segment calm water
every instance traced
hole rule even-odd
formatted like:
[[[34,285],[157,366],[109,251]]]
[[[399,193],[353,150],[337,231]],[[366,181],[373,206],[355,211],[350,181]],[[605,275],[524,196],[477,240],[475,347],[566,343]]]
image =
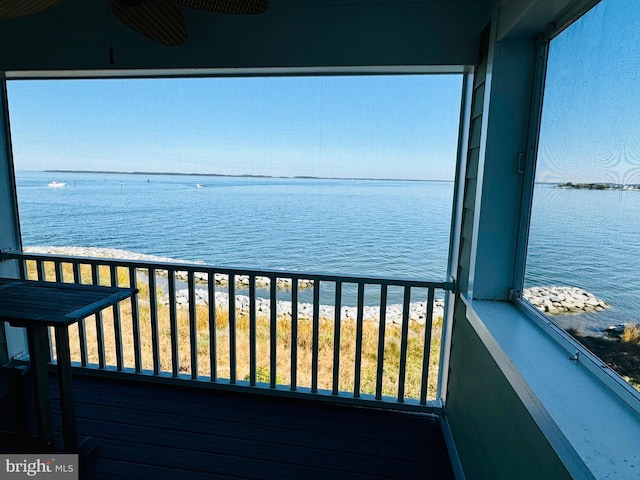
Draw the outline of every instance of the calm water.
[[[613,307],[600,314],[557,317],[560,324],[582,327],[589,323],[595,329],[618,323],[640,322],[640,312],[640,191],[609,191],[558,189],[550,185],[537,185],[534,195],[533,215],[531,227],[526,282],[527,286],[556,284],[581,287],[606,300]]]
[[[24,245],[59,245],[116,248],[189,260],[202,260],[215,265],[289,270],[316,273],[361,274],[437,280],[445,279],[453,188],[451,182],[291,179],[261,179],[257,178],[17,172],[17,183]],[[568,321],[594,328],[638,319],[640,273],[640,192],[613,192],[555,189],[546,184],[536,187],[526,281],[527,285],[577,285],[607,300],[613,307],[604,314],[574,316]],[[66,182],[66,188],[55,189],[46,187],[50,181]]]
[[[231,177],[64,174],[23,172],[16,174],[24,245],[62,245],[119,248],[150,254],[189,260],[201,260],[219,266],[277,269],[315,273],[358,274],[441,280],[445,278],[453,184],[440,182],[292,179],[267,179]],[[68,184],[63,188],[48,188],[47,184],[53,179]]]

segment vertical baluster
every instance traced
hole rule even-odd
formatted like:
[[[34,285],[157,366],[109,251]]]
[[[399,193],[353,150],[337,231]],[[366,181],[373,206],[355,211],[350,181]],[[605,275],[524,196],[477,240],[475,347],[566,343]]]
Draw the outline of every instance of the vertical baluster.
[[[363,338],[362,340],[363,332],[364,297],[364,283],[358,283],[357,304],[356,335],[355,360],[354,383],[354,388],[353,393],[356,398],[360,397],[361,366],[362,348]]]
[[[49,342],[49,360],[50,362],[53,358],[57,363],[57,348],[54,348],[53,341],[52,343],[52,338],[55,338],[55,331],[54,327],[47,327],[48,338]]]
[[[188,271],[189,311],[190,346],[191,376],[192,379],[197,379],[198,375],[198,355],[197,332],[196,302],[195,281],[195,276],[193,271]]]
[[[341,325],[341,307],[342,285],[342,281],[336,281],[335,288],[335,304],[334,306],[335,310],[334,321],[334,341],[333,364],[333,376],[332,395],[338,395],[339,391],[340,363]]]
[[[256,377],[257,373],[257,336],[256,328],[257,330],[256,317],[256,278],[253,274],[249,276],[249,366],[250,370],[249,374],[250,378],[250,385],[255,386],[257,381]]]
[[[86,334],[86,322],[84,318],[77,322],[78,328],[80,354],[81,366],[86,367],[88,363],[87,345]],[[77,262],[73,262],[73,284],[82,284],[81,271],[80,264]]]
[[[81,272],[80,264],[76,261],[74,261],[72,265],[73,273],[73,279],[75,284],[80,284],[82,283]]]
[[[156,273],[155,268],[148,268],[149,290],[150,314],[150,320],[153,363],[153,369],[154,375],[159,375],[161,367],[160,362],[159,334],[158,329],[157,302],[156,279]]]
[[[60,260],[56,260],[55,262],[54,260],[55,276],[55,281],[58,282],[62,282],[63,280],[62,263]]]
[[[210,360],[210,379],[212,383],[217,380],[217,333],[215,287],[215,272],[209,270],[208,275],[208,303],[209,325]]]
[[[19,278],[27,280],[28,279],[27,275],[28,269],[27,264],[28,260],[19,260],[18,263],[19,274]]]
[[[377,364],[376,385],[375,400],[381,400],[382,395],[384,364],[385,335],[386,333],[386,311],[387,305],[388,285],[385,283],[381,285],[380,309],[379,326],[379,336],[378,343]]]
[[[298,278],[293,276],[292,281],[291,304],[291,368],[290,389],[294,392],[297,388],[297,359],[298,337]]]
[[[397,402],[404,402],[405,379],[406,373],[406,363],[408,344],[408,338],[409,318],[411,287],[405,285],[404,289],[403,312],[402,320],[401,343],[399,365],[399,372],[398,391]]]
[[[138,295],[131,295],[131,309],[132,331],[134,354],[134,367],[136,373],[140,373],[142,369],[141,341],[140,330],[140,324],[138,302]],[[137,271],[135,267],[129,266],[129,280],[130,288],[137,288]]]
[[[44,262],[42,260],[38,260],[36,261],[37,279],[38,281],[42,281],[45,280]]]
[[[235,282],[235,274],[230,273],[228,277],[228,297],[229,303],[228,308],[229,326],[230,370],[230,384],[236,384],[236,313]]]
[[[61,282],[62,278],[62,271],[61,262],[57,260],[53,261],[55,279],[56,282]],[[53,348],[51,344],[52,332],[52,328],[49,328],[50,350],[50,358],[53,358],[54,353]],[[58,341],[57,336],[55,336],[56,340],[56,344]],[[57,347],[55,354],[57,359]],[[53,332],[54,334],[58,332]]]
[[[113,316],[114,337],[116,354],[116,364],[118,372],[123,370],[123,357],[122,334],[120,311],[120,307],[119,302],[112,306]],[[116,265],[112,264],[110,268],[111,285],[114,287],[118,287],[118,274]]]
[[[277,297],[276,293],[277,283],[277,277],[273,276],[270,279],[270,388],[276,388],[277,371]]]
[[[104,369],[106,364],[105,355],[104,338],[103,323],[102,312],[100,311],[95,314],[96,334],[96,338],[98,354],[98,360],[99,368]],[[92,262],[91,267],[92,281],[93,285],[99,285],[100,282],[98,265]]]
[[[179,353],[178,340],[179,338],[177,316],[176,297],[175,270],[169,268],[167,272],[168,276],[169,312],[171,352],[172,364],[172,376],[176,378],[179,374]]]
[[[314,280],[313,289],[313,302],[312,337],[312,367],[311,390],[312,393],[317,393],[318,374],[319,352],[319,317],[320,303],[319,299],[320,295],[320,289],[321,285],[319,280]]]
[[[429,288],[428,292],[426,317],[425,324],[425,333],[423,351],[422,380],[420,402],[424,406],[427,402],[427,394],[429,375],[430,352],[432,329],[434,302],[434,288]]]

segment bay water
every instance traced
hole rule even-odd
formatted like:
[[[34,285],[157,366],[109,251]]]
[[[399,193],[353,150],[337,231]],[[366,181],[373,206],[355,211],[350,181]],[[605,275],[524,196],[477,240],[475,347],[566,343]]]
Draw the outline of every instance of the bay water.
[[[453,182],[423,181],[239,177],[58,172],[17,172],[16,177],[23,246],[69,246],[115,248],[153,255],[204,262],[217,266],[352,275],[363,275],[435,280],[446,279],[453,191]],[[550,185],[536,185],[525,286],[569,285],[584,288],[610,303],[612,308],[600,313],[566,317],[561,321],[595,331],[611,324],[639,321],[640,271],[640,191],[597,191],[557,189]],[[51,181],[66,183],[63,188],[48,188]]]

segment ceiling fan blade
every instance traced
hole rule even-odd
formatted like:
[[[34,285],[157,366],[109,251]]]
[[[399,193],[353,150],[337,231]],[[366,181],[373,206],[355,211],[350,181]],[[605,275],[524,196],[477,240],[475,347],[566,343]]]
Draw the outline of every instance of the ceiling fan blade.
[[[14,19],[38,13],[63,2],[64,0],[0,0],[0,18]]]
[[[182,6],[215,13],[226,14],[249,15],[265,13],[269,6],[268,0],[175,0],[176,3]]]
[[[184,18],[174,3],[169,0],[111,0],[111,9],[117,18],[138,33],[152,40],[168,46],[176,46],[185,43],[187,39],[187,27]]]

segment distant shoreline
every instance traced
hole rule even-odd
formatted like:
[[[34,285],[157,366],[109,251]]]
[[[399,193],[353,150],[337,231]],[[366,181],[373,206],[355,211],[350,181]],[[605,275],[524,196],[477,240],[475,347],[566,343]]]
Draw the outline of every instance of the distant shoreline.
[[[635,191],[640,191],[640,184],[620,184],[604,182],[598,183],[579,183],[567,182],[565,183],[556,184],[555,188],[571,189],[586,190],[612,190]]]
[[[40,171],[46,173],[67,173],[90,174],[112,174],[125,175],[172,176],[191,176],[212,177],[235,178],[281,179],[301,179],[324,180],[341,180],[364,181],[392,181],[415,182],[432,182],[451,183],[455,180],[423,179],[389,178],[357,177],[339,177],[307,176],[303,175],[295,176],[279,176],[252,174],[231,174],[209,173],[192,173],[170,172],[153,172],[135,171],[131,172],[102,170],[77,170],[55,169],[48,169]]]
[[[283,175],[239,174],[180,172],[142,171],[90,170],[47,169],[43,170],[17,170],[21,172],[36,172],[49,173],[80,174],[125,175],[170,176],[176,176],[234,178],[267,179],[314,180],[336,180],[359,181],[391,181],[416,182],[453,183],[455,180],[431,179],[389,178],[361,177],[344,177],[322,176],[296,175],[287,176]],[[605,182],[584,183],[564,182],[554,182],[542,181],[534,184],[539,185],[550,185],[556,188],[591,190],[611,190],[640,191],[640,184],[620,184]]]

